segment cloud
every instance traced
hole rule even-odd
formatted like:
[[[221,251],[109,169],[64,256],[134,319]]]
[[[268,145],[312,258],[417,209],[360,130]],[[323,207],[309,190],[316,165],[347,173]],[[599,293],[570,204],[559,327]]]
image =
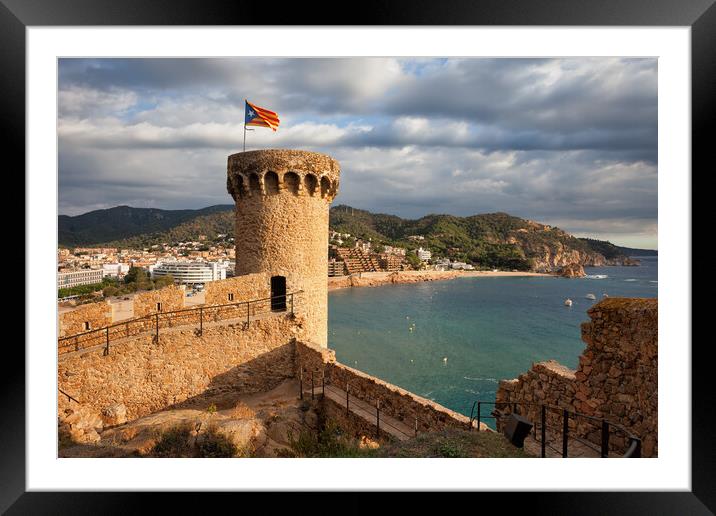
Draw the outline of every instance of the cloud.
[[[341,190],[336,202],[411,217],[440,212],[464,215],[498,210],[550,223],[560,222],[564,229],[656,241],[657,199],[657,59],[582,58],[554,59],[414,59],[381,58],[321,59],[223,58],[218,59],[60,59],[58,113],[60,212],[73,214],[119,204],[173,208],[194,208],[231,201],[224,187],[226,156],[241,149],[245,97],[280,114],[281,126],[277,133],[260,128],[247,134],[248,148],[289,147],[328,152],[342,164]]]

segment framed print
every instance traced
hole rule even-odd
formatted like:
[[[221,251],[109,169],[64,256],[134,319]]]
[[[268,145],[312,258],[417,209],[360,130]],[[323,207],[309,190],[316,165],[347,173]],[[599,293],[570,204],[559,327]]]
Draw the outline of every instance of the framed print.
[[[505,2],[395,3],[360,9],[351,20],[317,22],[309,10],[252,5],[126,5],[1,1],[2,121],[8,152],[26,172],[26,345],[5,374],[3,442],[2,509],[10,513],[132,510],[144,503],[122,491],[476,491],[504,502],[504,491],[524,492],[514,500],[552,513],[709,513],[716,507],[710,387],[704,343],[692,339],[691,236],[692,170],[705,167],[707,130],[713,125],[716,8],[710,2],[543,3]]]

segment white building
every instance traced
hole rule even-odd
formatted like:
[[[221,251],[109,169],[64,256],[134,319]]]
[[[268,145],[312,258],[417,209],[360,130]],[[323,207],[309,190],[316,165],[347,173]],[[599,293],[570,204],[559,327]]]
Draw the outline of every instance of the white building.
[[[222,262],[200,262],[166,261],[149,267],[152,279],[163,276],[171,275],[176,283],[194,285],[219,280],[226,279],[226,274],[228,267],[228,263]]]
[[[104,276],[107,276],[121,278],[125,276],[128,272],[130,267],[129,264],[119,263],[110,263],[108,264],[103,264],[103,268]]]
[[[78,270],[58,273],[58,289],[65,288],[70,288],[78,286],[101,283],[104,275],[103,269],[80,269]]]
[[[421,246],[416,252],[416,253],[418,257],[421,261],[427,261],[431,259],[432,254],[429,250],[423,249]]]

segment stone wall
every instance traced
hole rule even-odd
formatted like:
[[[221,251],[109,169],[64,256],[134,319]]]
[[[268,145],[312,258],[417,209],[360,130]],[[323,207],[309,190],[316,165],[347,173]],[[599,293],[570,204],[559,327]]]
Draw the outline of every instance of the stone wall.
[[[90,303],[80,306],[70,311],[64,312],[59,314],[59,337],[68,336],[103,327],[112,323],[112,308],[109,303],[102,301],[103,302]],[[90,328],[85,327],[87,322]]]
[[[227,166],[227,188],[235,202],[236,275],[265,273],[271,276],[282,276],[286,278],[287,292],[303,291],[303,303],[296,305],[296,312],[305,318],[307,335],[311,341],[327,348],[327,289],[329,205],[338,190],[340,171],[339,163],[328,156],[313,152],[275,149],[239,153],[229,156]]]
[[[142,317],[157,312],[157,303],[161,303],[161,312],[167,312],[184,308],[184,297],[185,293],[183,289],[175,285],[171,285],[161,289],[137,293],[133,298],[133,312],[134,318]]]
[[[257,273],[253,274],[247,274],[226,279],[207,283],[205,287],[205,305],[221,305],[234,302],[256,300],[270,297],[271,293],[270,286],[270,275],[266,273]],[[233,300],[229,297],[233,293]]]
[[[170,328],[161,332],[159,345],[153,343],[151,334],[140,335],[112,346],[109,355],[104,356],[100,350],[69,356],[58,362],[58,387],[76,399],[99,412],[111,405],[122,404],[126,405],[128,419],[133,419],[178,403],[203,393],[227,389],[248,393],[269,390],[287,378],[293,377],[295,372],[294,339],[302,337],[303,321],[288,314],[253,321],[247,330],[243,323],[205,325],[203,335],[198,336],[195,328],[187,327]]]
[[[642,457],[656,457],[658,453],[658,395],[658,299],[607,298],[596,304],[587,312],[591,320],[582,324],[582,338],[587,345],[580,358],[577,370],[573,371],[552,361],[535,364],[530,370],[514,380],[504,380],[500,382],[496,398],[498,402],[521,402],[538,404],[527,410],[528,417],[538,421],[539,404],[551,405],[609,421],[621,425],[642,439]],[[600,429],[581,417],[570,425],[578,434],[596,444],[600,443]],[[628,443],[622,433],[614,433],[609,436],[612,450],[623,451]],[[548,424],[561,424],[561,417],[555,412],[553,416],[548,416]],[[508,405],[501,408],[507,414],[511,409]]]
[[[469,418],[430,400],[421,397],[411,392],[335,361],[334,351],[322,349],[319,345],[307,342],[296,342],[296,358],[298,371],[303,371],[304,378],[308,378],[311,371],[324,370],[327,382],[345,391],[348,383],[349,394],[372,404],[380,400],[381,412],[400,420],[413,429],[417,418],[419,432],[437,431],[450,427],[466,429],[470,426]],[[488,428],[483,425],[482,429]]]

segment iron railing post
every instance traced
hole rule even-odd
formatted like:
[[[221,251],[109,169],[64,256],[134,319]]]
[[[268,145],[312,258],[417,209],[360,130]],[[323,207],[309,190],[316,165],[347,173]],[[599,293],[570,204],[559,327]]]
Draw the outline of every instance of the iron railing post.
[[[479,433],[480,429],[481,411],[481,403],[482,402],[478,401],[477,406],[477,430]]]
[[[416,416],[415,421],[415,437],[417,437],[418,433],[418,420]]]
[[[545,459],[546,453],[546,408],[543,404],[541,407],[541,457]]]
[[[106,343],[104,352],[104,356],[107,356],[109,353],[109,327],[106,327],[105,330]]]
[[[562,455],[565,459],[568,455],[568,412],[565,408],[563,411],[563,432]]]
[[[376,400],[376,438],[379,439],[380,437],[380,404],[379,400]]]
[[[608,421],[602,420],[601,431],[601,457],[604,458],[608,457],[609,445],[609,426]]]
[[[200,336],[203,335],[203,307],[200,307],[199,312],[199,320],[200,318],[199,325],[199,334]]]
[[[79,340],[78,336],[75,336],[75,351],[79,351]]]

